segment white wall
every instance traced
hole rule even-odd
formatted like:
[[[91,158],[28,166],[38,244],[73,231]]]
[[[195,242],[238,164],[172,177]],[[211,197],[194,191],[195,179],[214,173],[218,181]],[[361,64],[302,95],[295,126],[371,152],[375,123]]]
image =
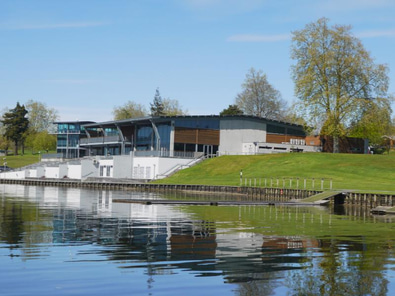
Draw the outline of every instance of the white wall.
[[[81,170],[81,165],[77,164],[78,165],[68,165],[68,178],[73,179],[81,179],[82,175]]]
[[[85,179],[91,177],[98,177],[99,171],[99,163],[97,159],[82,159],[81,162],[81,169],[82,179]]]
[[[58,166],[56,167],[45,167],[45,178],[49,178],[51,179],[55,178],[58,179],[59,177],[59,168]]]
[[[12,171],[10,172],[0,173],[0,178],[13,179],[25,179],[26,174],[25,171]]]
[[[114,170],[113,173],[113,177],[116,178],[132,178],[133,164],[133,159],[131,155],[124,155],[122,156],[114,156],[113,163]]]
[[[250,121],[243,120],[227,119],[225,118],[220,120],[220,137],[219,154],[242,154],[245,149],[249,150],[249,148],[243,147],[243,143],[266,142],[266,123],[261,122],[252,120]]]
[[[36,178],[37,176],[37,169],[29,169],[27,170],[26,171],[26,175],[25,173],[26,178]]]
[[[135,179],[156,179],[162,175],[172,170],[179,169],[193,161],[193,159],[168,158],[150,157],[134,157],[133,161],[132,178]]]
[[[59,178],[61,179],[65,177],[68,177],[68,165],[65,163],[63,163],[59,165]]]
[[[155,179],[155,175],[159,174],[159,158],[157,157],[134,157],[133,159],[132,178],[135,179]]]

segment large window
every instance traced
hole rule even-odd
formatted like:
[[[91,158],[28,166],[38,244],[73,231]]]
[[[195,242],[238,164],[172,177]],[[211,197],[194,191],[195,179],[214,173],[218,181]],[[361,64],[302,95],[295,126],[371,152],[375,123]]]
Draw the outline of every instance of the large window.
[[[62,135],[58,135],[57,138],[57,147],[67,147],[67,135],[63,134]]]
[[[160,136],[160,147],[155,150],[158,150],[164,148],[167,150],[171,149],[170,148],[170,138],[171,128],[170,124],[159,124],[161,125],[157,125],[158,132]],[[156,142],[155,140],[155,144],[156,146]]]
[[[143,127],[138,127],[137,131],[137,135],[136,144],[138,150],[147,150],[151,147],[153,139],[153,130],[151,126],[141,126]]]
[[[169,123],[164,124],[158,124],[157,127],[160,139],[160,147],[157,147],[157,137],[154,131],[152,126],[146,126],[138,127],[137,132],[137,138],[136,145],[138,150],[149,150],[152,146],[154,150],[159,150],[163,148],[170,150],[170,139],[171,127]]]

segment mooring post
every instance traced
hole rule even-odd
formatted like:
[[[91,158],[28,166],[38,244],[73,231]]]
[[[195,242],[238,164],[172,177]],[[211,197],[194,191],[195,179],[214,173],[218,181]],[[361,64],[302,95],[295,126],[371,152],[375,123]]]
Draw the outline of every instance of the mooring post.
[[[323,190],[324,184],[324,180],[322,177],[321,182],[321,190]]]
[[[316,179],[312,178],[312,189],[314,189],[315,185],[315,180]]]

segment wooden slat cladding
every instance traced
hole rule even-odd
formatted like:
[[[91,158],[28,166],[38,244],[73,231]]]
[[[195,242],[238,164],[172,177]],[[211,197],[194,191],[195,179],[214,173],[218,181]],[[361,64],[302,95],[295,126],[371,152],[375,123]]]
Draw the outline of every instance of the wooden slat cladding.
[[[268,133],[266,137],[266,142],[269,143],[277,143],[290,142],[291,139],[304,139],[306,138],[302,136],[286,135],[274,134],[270,134]]]
[[[219,130],[203,129],[196,129],[180,128],[176,128],[175,131],[175,137],[174,142],[177,143],[200,144],[217,145],[219,145]]]

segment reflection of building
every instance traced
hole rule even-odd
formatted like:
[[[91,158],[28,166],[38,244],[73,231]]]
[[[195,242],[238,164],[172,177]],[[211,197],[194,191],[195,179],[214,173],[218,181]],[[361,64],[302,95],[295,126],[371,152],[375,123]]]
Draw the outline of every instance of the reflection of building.
[[[320,247],[320,241],[315,239],[310,239],[297,236],[293,237],[282,236],[280,237],[265,237],[262,245],[262,249],[265,253],[270,252],[276,253],[281,252],[285,250],[302,249],[312,248],[316,248]]]

